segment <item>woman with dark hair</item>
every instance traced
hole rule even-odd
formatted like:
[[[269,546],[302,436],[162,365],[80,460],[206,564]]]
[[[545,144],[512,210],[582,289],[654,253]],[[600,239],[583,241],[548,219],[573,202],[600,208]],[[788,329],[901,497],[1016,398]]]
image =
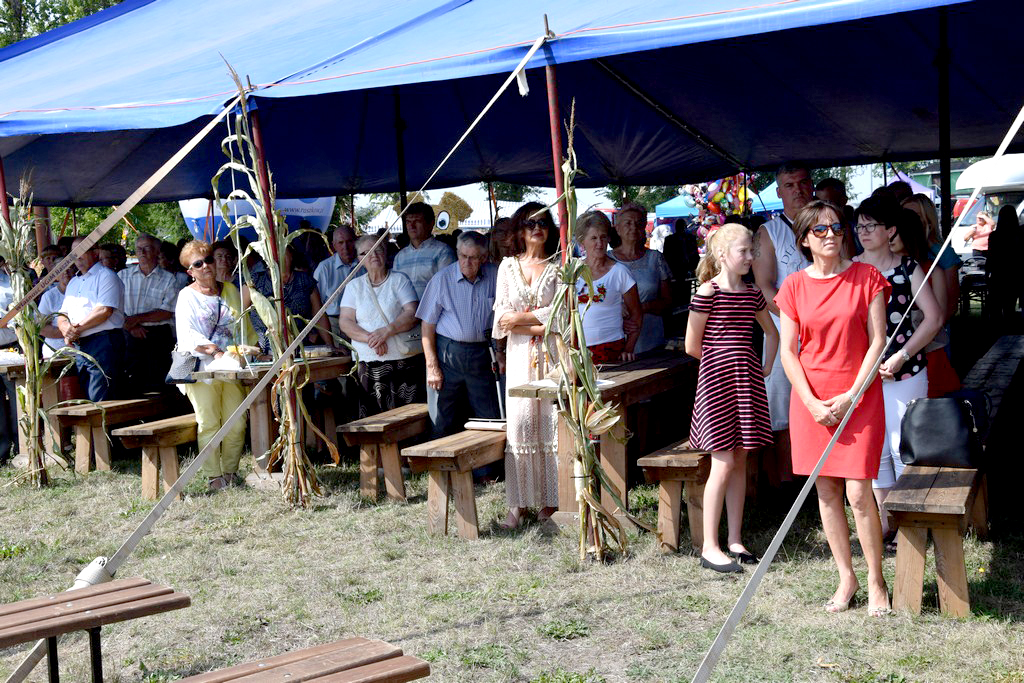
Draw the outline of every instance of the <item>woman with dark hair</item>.
[[[635,349],[636,354],[664,346],[665,338],[664,315],[671,310],[672,302],[670,286],[671,272],[662,253],[646,247],[646,233],[647,213],[643,206],[628,203],[617,213],[613,234],[609,235],[613,248],[610,254],[615,261],[627,267],[636,283],[643,314],[643,325]]]
[[[781,361],[793,388],[790,412],[793,470],[795,474],[810,475],[846,414],[854,409],[853,399],[861,385],[869,385],[815,482],[824,531],[840,575],[839,586],[823,608],[830,613],[846,611],[859,586],[853,566],[848,526],[843,499],[845,493],[853,510],[859,540],[868,566],[868,615],[879,616],[889,613],[888,593],[882,571],[882,539],[879,515],[871,490],[871,480],[877,476],[884,437],[884,413],[881,385],[871,373],[885,343],[885,307],[890,285],[874,266],[851,261],[843,256],[843,234],[847,231],[840,208],[816,199],[797,212],[793,225],[797,246],[812,264],[786,278],[775,300],[781,311]]]
[[[512,230],[511,218],[505,217],[496,220],[491,230],[488,235],[489,241],[489,259],[491,263],[499,264],[503,258],[515,255],[516,251],[516,237]]]
[[[518,209],[511,218],[512,228],[519,246],[518,255],[504,258],[498,267],[493,333],[495,339],[507,338],[506,362],[507,386],[517,386],[546,377],[549,360],[542,339],[551,311],[551,304],[557,288],[559,268],[558,250],[559,236],[550,213],[539,203],[529,202]],[[503,528],[518,527],[528,507],[541,508],[539,518],[546,519],[556,510],[558,502],[556,444],[556,413],[553,403],[536,399],[511,397],[506,394],[507,432],[505,471],[509,513]]]
[[[925,282],[925,270],[917,259],[927,258],[927,240],[917,214],[910,210],[868,198],[856,210],[856,228],[865,252],[853,260],[872,265],[880,271],[891,287],[891,295],[886,308],[886,335],[893,338],[879,371],[882,381],[886,435],[881,452],[879,473],[873,482],[873,491],[879,509],[905,467],[900,458],[900,436],[902,419],[910,402],[928,396],[929,373],[924,349],[941,327],[941,312],[930,287]],[[881,518],[883,539],[890,540],[896,531],[888,528],[887,515]],[[915,307],[922,314],[919,320],[908,314],[914,294],[920,290]]]
[[[180,249],[175,244],[165,241],[161,241],[159,250],[158,261],[159,266],[173,275],[179,289],[188,286],[192,280],[187,271],[183,268],[179,262],[179,257]]]

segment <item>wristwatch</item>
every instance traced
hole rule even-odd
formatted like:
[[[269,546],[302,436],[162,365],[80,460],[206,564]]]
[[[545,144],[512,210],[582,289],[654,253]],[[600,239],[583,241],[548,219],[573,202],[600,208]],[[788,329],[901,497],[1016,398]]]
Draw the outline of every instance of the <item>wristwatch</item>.
[[[908,362],[911,361],[911,357],[904,347],[900,352],[904,359],[904,362]]]

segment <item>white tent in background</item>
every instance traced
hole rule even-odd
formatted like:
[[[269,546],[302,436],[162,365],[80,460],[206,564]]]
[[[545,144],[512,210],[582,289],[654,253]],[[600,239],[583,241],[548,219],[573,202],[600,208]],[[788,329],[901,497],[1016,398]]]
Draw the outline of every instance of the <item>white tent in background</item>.
[[[458,227],[464,230],[488,231],[491,227],[491,210],[486,199],[469,202],[472,212],[468,218],[460,222]],[[387,206],[381,211],[368,223],[358,226],[363,232],[376,232],[391,225],[391,232],[396,234],[402,232],[402,226],[397,214],[392,206]],[[495,219],[502,217],[510,217],[522,203],[516,202],[499,201],[497,213]]]

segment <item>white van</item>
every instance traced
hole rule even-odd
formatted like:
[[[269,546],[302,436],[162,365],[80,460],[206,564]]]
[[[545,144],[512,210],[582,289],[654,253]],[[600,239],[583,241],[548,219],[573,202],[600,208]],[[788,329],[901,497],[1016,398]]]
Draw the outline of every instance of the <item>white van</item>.
[[[1024,208],[1024,154],[1007,154],[997,158],[984,159],[969,166],[959,177],[956,184],[956,192],[971,192],[977,187],[983,187],[978,201],[963,210],[963,217],[950,244],[958,254],[969,254],[972,250],[970,245],[966,245],[962,236],[976,221],[976,214],[983,209],[987,211],[995,218],[1002,207],[1009,204],[1015,206],[1019,218]]]

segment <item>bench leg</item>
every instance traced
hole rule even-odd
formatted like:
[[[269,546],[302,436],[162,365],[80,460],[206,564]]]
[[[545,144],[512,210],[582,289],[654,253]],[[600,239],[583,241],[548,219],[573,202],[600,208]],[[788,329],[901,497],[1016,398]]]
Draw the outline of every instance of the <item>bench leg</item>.
[[[470,540],[476,540],[478,536],[478,523],[472,475],[471,471],[465,472],[452,472],[451,476],[454,493],[454,503],[458,532],[460,537]]]
[[[170,489],[179,477],[179,466],[177,450],[176,446],[162,446],[159,450],[160,471],[164,492]],[[181,500],[180,493],[175,500]]]
[[[893,592],[893,609],[905,610],[918,615],[921,610],[924,570],[927,540],[927,528],[911,527],[901,524],[897,533],[896,577]]]
[[[620,420],[611,430],[601,437],[601,443],[600,462],[610,485],[617,490],[623,504],[628,509],[627,472],[627,462],[624,418]],[[601,503],[608,510],[614,512],[618,510],[618,505],[613,498],[609,490],[602,488]]]
[[[969,523],[974,529],[976,535],[979,540],[986,540],[988,536],[988,496],[987,477],[983,474],[980,481],[978,490],[971,510]]]
[[[932,529],[935,550],[938,591],[940,611],[944,614],[956,617],[965,617],[970,615],[970,608],[962,537],[957,529]]]
[[[450,490],[449,472],[430,470],[428,477],[428,498],[427,502],[428,520],[428,530],[429,534],[446,535],[448,528],[448,505]]]
[[[75,472],[83,475],[88,473],[90,469],[90,463],[92,455],[92,432],[91,425],[75,425],[73,429],[74,433],[75,447]]]
[[[386,491],[389,498],[401,502],[407,502],[399,455],[398,444],[393,442],[380,444],[379,449],[384,474]]]
[[[141,472],[142,480],[142,497],[146,500],[157,500],[158,494],[159,448],[156,446],[151,446],[147,445],[142,448],[142,468]]]
[[[574,472],[574,465],[575,459],[573,454],[574,442],[572,434],[563,417],[559,415],[557,423],[557,454],[559,511],[569,513],[578,513],[578,506],[576,495]]]
[[[95,453],[96,467],[97,471],[111,471],[111,457],[110,444],[108,440],[103,426],[92,426],[92,435],[93,449]]]
[[[372,500],[376,500],[378,496],[378,482],[377,473],[378,447],[374,444],[362,444],[360,447],[360,487],[359,492],[362,497]]]
[[[659,487],[658,535],[660,539],[660,550],[666,553],[678,551],[680,534],[680,524],[682,485],[682,481],[676,481],[662,480]]]
[[[691,538],[691,545],[697,552],[701,552],[703,544],[703,500],[705,484],[694,481],[687,481],[685,487],[685,499]]]
[[[59,456],[62,454],[60,439],[60,431],[59,420],[47,417],[46,421],[43,425],[44,446],[47,451]],[[57,382],[46,378],[42,384],[41,403],[45,412],[59,402],[59,394]]]

